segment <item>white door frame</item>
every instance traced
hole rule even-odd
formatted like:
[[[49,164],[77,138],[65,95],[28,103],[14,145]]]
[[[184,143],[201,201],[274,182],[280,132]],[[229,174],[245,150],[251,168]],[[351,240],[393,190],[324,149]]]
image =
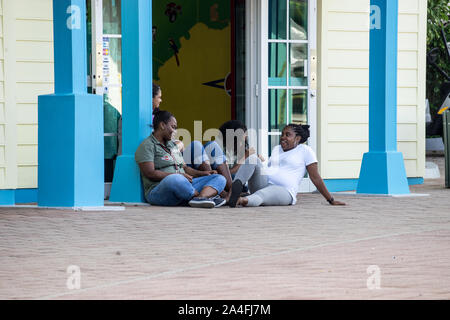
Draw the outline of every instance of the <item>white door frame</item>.
[[[92,93],[94,94],[103,96],[104,92],[103,81],[103,0],[91,0],[92,35],[91,42],[92,47],[91,66],[92,70],[91,71],[90,79],[88,80],[92,87]]]
[[[247,94],[246,103],[246,124],[248,128],[252,128],[257,130],[249,130],[249,134],[250,144],[257,147],[258,153],[262,155],[267,159],[269,150],[268,137],[269,133],[268,104],[268,18],[268,0],[246,0],[246,39],[246,75],[246,90]],[[317,0],[308,0],[308,62],[307,66],[308,72],[308,122],[311,126],[310,131],[311,135],[308,144],[317,154],[317,126],[318,122],[317,115]],[[311,192],[316,190],[315,186],[311,183],[310,178],[304,179],[300,187],[300,192]],[[278,135],[273,133],[270,135]]]

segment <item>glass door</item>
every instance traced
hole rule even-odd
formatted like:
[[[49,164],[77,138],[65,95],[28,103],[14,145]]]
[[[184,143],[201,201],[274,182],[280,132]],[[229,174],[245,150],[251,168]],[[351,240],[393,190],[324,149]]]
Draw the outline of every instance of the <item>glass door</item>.
[[[120,120],[122,112],[122,63],[121,59],[122,55],[121,16],[121,0],[86,0],[87,7],[88,43],[88,92],[95,94],[102,95],[104,103],[104,132],[105,154],[105,182],[109,187],[113,178],[114,166],[116,157],[120,154],[120,140],[119,132]]]
[[[278,145],[282,130],[288,123],[305,124],[311,125],[311,136],[307,144],[316,150],[317,124],[316,107],[317,57],[316,32],[317,10],[316,0],[248,0],[248,9],[252,10],[246,18],[249,25],[247,62],[249,66],[247,85],[248,92],[255,92],[251,96],[247,105],[249,110],[247,124],[253,128],[258,128],[257,138],[258,152],[269,157],[273,148]],[[300,188],[302,193],[316,190],[309,179],[305,179]]]
[[[268,120],[269,152],[278,144],[282,128],[290,123],[301,124],[311,124],[315,128],[315,120],[310,112],[315,106],[315,83],[313,89],[312,85],[316,80],[316,69],[311,70],[311,60],[315,61],[315,32],[315,17],[311,13],[316,11],[309,8],[315,4],[307,0],[269,0],[268,15],[268,79],[267,83],[268,101]]]

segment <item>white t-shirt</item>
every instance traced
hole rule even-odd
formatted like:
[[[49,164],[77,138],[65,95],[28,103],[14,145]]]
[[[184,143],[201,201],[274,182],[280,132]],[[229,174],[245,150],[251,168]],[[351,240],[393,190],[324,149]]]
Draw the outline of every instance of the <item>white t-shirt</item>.
[[[268,176],[268,183],[283,187],[287,189],[291,195],[293,200],[291,204],[294,205],[296,202],[297,195],[300,184],[306,173],[306,167],[314,163],[318,162],[315,152],[308,145],[301,144],[294,149],[285,152],[280,145],[276,146],[273,150],[267,166],[264,171]]]

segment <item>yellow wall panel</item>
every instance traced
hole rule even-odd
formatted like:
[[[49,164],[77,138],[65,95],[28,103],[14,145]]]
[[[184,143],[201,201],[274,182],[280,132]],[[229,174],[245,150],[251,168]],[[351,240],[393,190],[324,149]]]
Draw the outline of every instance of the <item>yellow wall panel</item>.
[[[5,187],[6,177],[6,173],[5,168],[1,168],[0,166],[0,188],[4,188]]]
[[[403,162],[405,162],[405,167],[406,173],[408,177],[423,177],[421,176],[417,176],[417,173],[419,169],[418,166],[418,161],[416,160],[409,160],[407,159]]]
[[[0,145],[5,145],[6,140],[5,137],[5,124],[0,124]]]
[[[398,86],[401,87],[417,87],[418,85],[418,74],[417,70],[416,70],[403,69],[398,71]]]
[[[354,87],[369,86],[369,69],[353,69],[329,68],[328,73],[328,80],[329,86],[345,86]]]
[[[329,1],[329,5],[328,9],[329,11],[344,12],[359,12],[368,13],[369,8],[367,0],[341,0],[337,1]]]
[[[17,125],[17,143],[20,144],[37,144],[38,142],[38,129],[37,124],[35,125]]]
[[[398,56],[398,68],[401,69],[417,69],[418,63],[418,52],[414,51],[399,51]]]
[[[328,50],[328,61],[329,67],[350,68],[369,68],[369,50],[367,49],[366,51],[338,50]]]
[[[414,142],[399,142],[398,145],[398,151],[402,152],[405,160],[413,160],[417,159],[418,150],[417,149],[417,142],[413,141]]]
[[[365,106],[329,106],[327,110],[329,120],[328,123],[339,124],[356,123],[361,124],[365,123],[367,124],[369,120],[369,110],[367,105]]]
[[[368,141],[368,124],[328,124],[328,132],[329,142],[337,142],[356,141],[363,142]]]
[[[0,102],[0,124],[4,124],[5,122],[5,107],[3,102]]]
[[[399,9],[400,13],[405,12],[417,12],[419,9],[419,0],[400,0],[399,3]]]
[[[326,178],[358,178],[361,162],[354,159],[360,159],[365,151],[363,147],[368,139],[369,23],[370,0],[323,0],[318,3],[320,24],[318,37],[319,43],[320,67],[318,112],[320,133],[318,149],[322,175]],[[425,74],[426,52],[426,32],[427,0],[399,0],[399,7],[398,102],[398,133],[399,145],[408,159],[407,174],[412,177],[419,177],[424,175],[425,144],[424,129]],[[337,158],[341,161],[328,161]]]
[[[33,62],[17,62],[16,67],[16,77],[18,82],[53,82],[54,76],[53,63]]]
[[[327,179],[358,179],[361,166],[361,160],[354,161],[350,160],[346,160],[344,161],[327,161],[325,165],[327,169]]]
[[[328,92],[327,96],[329,105],[368,105],[369,101],[369,88],[363,88],[365,87],[360,88],[354,87],[349,88],[345,87],[330,87],[327,92]]]
[[[417,112],[417,108],[416,104],[411,106],[398,106],[398,123],[417,123],[418,121]]]
[[[355,12],[347,13],[342,13],[330,12],[328,18],[329,19],[328,23],[329,30],[340,31],[366,31],[369,26],[369,21],[367,13],[359,13]]]
[[[400,123],[398,126],[397,135],[398,141],[417,141],[418,137],[417,126],[417,124],[409,124]]]
[[[17,60],[22,61],[26,60],[31,61],[54,61],[53,45],[51,42],[29,41],[16,41]],[[53,66],[51,69],[53,70]]]
[[[369,147],[368,142],[350,142],[352,143],[344,142],[330,142],[328,146],[330,154],[330,160],[334,161],[341,160],[352,160],[361,161],[363,154],[367,152]]]
[[[51,21],[39,20],[16,20],[16,30],[17,40],[28,40],[53,41],[53,26]]]
[[[1,102],[5,100],[4,89],[4,83],[2,82],[0,82],[0,100]]]
[[[17,183],[19,188],[36,188],[37,186],[37,173],[36,166],[19,166],[18,169],[18,179]]]
[[[33,124],[37,123],[38,119],[37,104],[17,104],[17,123],[20,124]]]
[[[413,105],[417,105],[418,101],[418,89],[416,88],[398,88],[398,105],[401,106],[407,105],[408,106]]]
[[[4,58],[4,45],[3,43],[4,41],[1,35],[0,36],[0,60],[3,60]]]
[[[398,24],[398,28],[399,32],[413,32],[417,33],[418,31],[418,27],[419,23],[418,22],[419,16],[415,14],[410,15],[406,14],[400,14],[399,17]]]
[[[34,19],[38,18],[52,20],[52,0],[36,0],[32,1],[28,0],[13,0],[16,2],[16,6],[18,14],[18,17],[23,19],[26,18]]]
[[[341,49],[364,50],[368,50],[369,46],[369,37],[367,36],[367,32],[352,32],[332,31],[328,32],[330,38],[328,44],[330,49]]]
[[[6,162],[5,161],[5,147],[0,145],[0,167],[1,167],[5,166]]]
[[[38,153],[38,146],[36,145],[24,145],[26,146],[19,145],[17,149],[17,153],[18,165],[37,165],[38,161],[37,155]]]
[[[399,33],[398,43],[399,49],[400,50],[418,50],[418,34],[416,33]]]
[[[45,83],[37,84],[39,83],[17,83],[17,103],[37,103],[39,95],[50,94],[54,92],[54,85]]]

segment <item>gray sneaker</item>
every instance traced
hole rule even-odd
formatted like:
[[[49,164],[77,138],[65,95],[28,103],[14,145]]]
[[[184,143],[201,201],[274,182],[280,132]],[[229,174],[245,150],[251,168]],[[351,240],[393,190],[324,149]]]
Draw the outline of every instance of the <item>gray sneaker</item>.
[[[214,197],[210,200],[213,200],[215,203],[215,208],[218,208],[226,204],[227,203],[226,199],[223,198],[218,195]]]
[[[196,197],[189,201],[189,205],[192,207],[197,208],[214,208],[216,204],[211,198],[204,198]]]

